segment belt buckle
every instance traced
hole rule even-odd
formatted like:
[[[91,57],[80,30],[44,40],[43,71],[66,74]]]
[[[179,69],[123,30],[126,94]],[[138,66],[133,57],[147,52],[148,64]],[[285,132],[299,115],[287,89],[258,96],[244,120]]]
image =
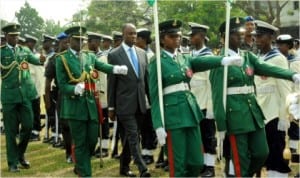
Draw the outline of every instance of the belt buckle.
[[[186,84],[184,84],[184,89],[187,90],[188,90],[188,85]]]

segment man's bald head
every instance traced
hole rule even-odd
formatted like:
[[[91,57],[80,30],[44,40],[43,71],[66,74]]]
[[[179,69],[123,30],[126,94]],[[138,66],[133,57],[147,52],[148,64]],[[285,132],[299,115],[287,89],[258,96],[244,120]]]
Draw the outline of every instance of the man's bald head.
[[[124,43],[128,45],[129,46],[131,46],[135,44],[137,35],[136,30],[136,26],[131,23],[126,23],[125,25],[124,23],[122,30]]]

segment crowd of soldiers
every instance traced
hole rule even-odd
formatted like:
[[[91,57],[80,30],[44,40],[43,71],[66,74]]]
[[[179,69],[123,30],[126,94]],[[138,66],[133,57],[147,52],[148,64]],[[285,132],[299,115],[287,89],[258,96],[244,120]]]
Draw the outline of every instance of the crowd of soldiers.
[[[299,40],[288,34],[277,34],[279,28],[249,16],[244,18],[236,17],[230,20],[228,57],[218,57],[224,55],[225,21],[219,28],[222,49],[213,50],[208,47],[209,39],[207,35],[210,26],[193,22],[188,22],[190,33],[182,35],[180,29],[183,23],[178,20],[169,20],[159,24],[161,52],[163,93],[165,115],[162,123],[158,101],[157,75],[155,51],[152,47],[151,31],[145,28],[137,28],[132,24],[125,24],[120,31],[113,31],[111,36],[89,31],[81,26],[73,26],[56,35],[44,34],[41,49],[37,48],[39,39],[32,35],[19,36],[21,26],[15,23],[10,23],[2,28],[1,43],[1,99],[4,124],[1,128],[6,134],[7,161],[10,172],[20,172],[19,167],[30,169],[30,163],[25,158],[26,149],[29,141],[40,141],[43,134],[43,142],[51,144],[55,147],[65,149],[66,162],[74,165],[74,173],[81,177],[92,177],[90,157],[107,158],[111,149],[111,158],[120,159],[120,176],[135,177],[129,166],[132,157],[139,171],[139,177],[151,177],[148,166],[156,161],[155,166],[169,172],[171,177],[214,177],[216,161],[225,158],[224,175],[229,176],[244,177],[253,176],[260,177],[261,167],[266,166],[268,177],[287,177],[291,170],[283,153],[287,144],[292,154],[292,162],[299,162],[299,143],[300,55]],[[229,70],[227,82],[227,106],[223,106],[222,100],[223,70],[222,66],[228,66]],[[286,98],[296,92],[290,107],[286,105]],[[154,159],[154,151],[158,148],[158,144],[162,146],[158,157]],[[45,123],[41,122],[41,105],[45,111]],[[119,156],[118,139],[121,139],[122,151]],[[290,138],[286,144],[286,134]],[[41,133],[44,126],[45,133]]]

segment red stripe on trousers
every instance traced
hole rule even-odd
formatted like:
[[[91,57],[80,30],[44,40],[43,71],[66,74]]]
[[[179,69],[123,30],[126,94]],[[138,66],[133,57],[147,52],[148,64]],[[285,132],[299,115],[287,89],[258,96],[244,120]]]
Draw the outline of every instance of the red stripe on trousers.
[[[175,175],[174,160],[172,148],[172,144],[171,133],[170,131],[167,131],[167,143],[168,153],[169,169],[170,173],[170,177],[174,177]]]
[[[232,150],[233,158],[234,166],[236,177],[241,177],[241,169],[239,159],[238,150],[236,142],[236,137],[234,135],[230,135],[229,137]]]

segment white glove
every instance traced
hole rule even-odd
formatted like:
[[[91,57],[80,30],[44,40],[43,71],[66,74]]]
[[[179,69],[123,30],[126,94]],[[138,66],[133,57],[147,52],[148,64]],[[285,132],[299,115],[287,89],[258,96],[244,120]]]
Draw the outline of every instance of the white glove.
[[[287,131],[287,130],[290,126],[290,121],[287,119],[279,119],[278,123],[277,128],[279,131]]]
[[[209,112],[209,110],[206,114],[206,118],[209,119],[214,119],[214,115],[213,112]]]
[[[292,77],[293,80],[295,84],[300,84],[300,74],[294,74]]]
[[[294,103],[296,104],[291,104],[288,109],[289,113],[292,115],[295,120],[299,120],[300,118],[300,104]]]
[[[158,142],[161,146],[165,145],[166,141],[167,134],[166,133],[164,128],[161,127],[156,129],[156,133],[158,141]]]
[[[242,64],[242,57],[240,56],[226,56],[228,57],[223,57],[222,61],[221,62],[222,65],[227,66],[227,65],[230,66],[230,65],[237,66],[241,66]]]
[[[120,65],[122,66],[118,65],[115,65],[113,68],[113,74],[116,74],[127,75],[128,69],[126,65]]]
[[[219,131],[218,134],[218,138],[219,138],[221,142],[223,142],[225,138],[226,131]]]
[[[218,136],[217,134],[218,140],[217,139],[218,144],[218,155],[217,155],[219,160],[221,160],[223,156],[223,144],[225,137],[226,131],[221,131],[217,132]]]
[[[85,87],[84,88],[84,84],[82,81],[81,83],[77,83],[74,90],[75,95],[82,95],[84,91]]]

